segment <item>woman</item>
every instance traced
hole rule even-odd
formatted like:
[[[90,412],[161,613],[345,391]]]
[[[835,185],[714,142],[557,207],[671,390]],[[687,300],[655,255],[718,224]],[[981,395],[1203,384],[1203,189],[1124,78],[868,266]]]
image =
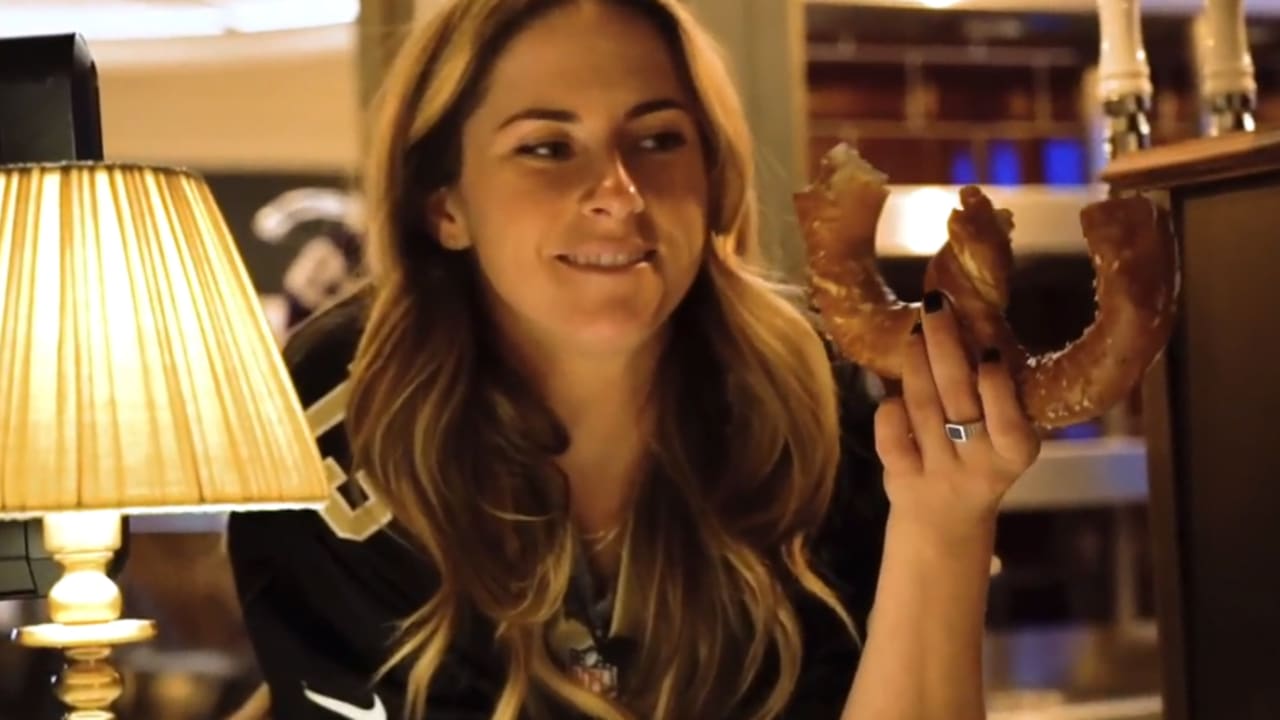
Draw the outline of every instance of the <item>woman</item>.
[[[998,499],[1039,452],[999,358],[971,367],[944,297],[930,297],[909,346],[902,396],[871,406],[847,364],[832,361],[812,323],[751,269],[757,250],[749,133],[726,71],[707,35],[674,0],[456,0],[410,37],[389,78],[368,183],[371,287],[304,326],[286,352],[335,477],[335,497],[323,513],[244,514],[232,520],[231,548],[245,612],[278,718],[383,718],[405,711],[433,719],[523,717],[973,719],[983,717],[980,651],[988,568]],[[949,441],[943,425],[985,417],[987,431],[962,444]]]

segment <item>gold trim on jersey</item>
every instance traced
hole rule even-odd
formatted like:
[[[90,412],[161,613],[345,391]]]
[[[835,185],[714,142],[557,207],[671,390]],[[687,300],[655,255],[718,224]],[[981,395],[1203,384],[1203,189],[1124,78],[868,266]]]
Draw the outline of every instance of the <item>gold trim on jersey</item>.
[[[342,422],[345,417],[345,411],[350,395],[350,380],[345,380],[311,405],[305,411],[306,418],[310,426],[314,437],[318,439],[326,432]]]
[[[374,491],[367,475],[362,471],[356,471],[352,477],[331,457],[325,457],[323,462],[330,485],[330,493],[327,502],[319,512],[334,534],[343,539],[362,542],[384,528],[391,522],[392,514],[389,508]],[[350,380],[341,383],[306,409],[306,417],[317,442],[321,436],[337,427],[345,417],[345,410],[350,394]],[[366,499],[357,507],[353,507],[340,490],[348,482],[356,482]]]

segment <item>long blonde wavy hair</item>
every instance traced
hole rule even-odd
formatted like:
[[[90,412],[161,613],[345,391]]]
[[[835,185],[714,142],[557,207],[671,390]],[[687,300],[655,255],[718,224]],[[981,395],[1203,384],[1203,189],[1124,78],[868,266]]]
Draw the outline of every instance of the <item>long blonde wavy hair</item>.
[[[710,248],[692,288],[669,321],[675,325],[654,381],[660,422],[650,444],[653,471],[638,493],[631,519],[629,585],[645,595],[629,600],[643,612],[638,654],[616,701],[590,692],[571,681],[550,655],[545,636],[566,595],[575,549],[565,478],[553,460],[570,442],[561,423],[496,349],[472,255],[445,250],[427,228],[425,203],[430,194],[460,177],[461,127],[483,95],[487,71],[510,38],[546,11],[576,0],[454,0],[409,35],[385,82],[367,167],[368,245],[372,303],[353,369],[348,425],[356,466],[363,469],[409,539],[426,553],[439,575],[438,592],[402,626],[401,641],[386,667],[410,661],[408,709],[419,718],[427,711],[427,688],[466,612],[491,620],[507,671],[494,720],[541,715],[552,701],[600,718],[708,718],[735,707],[739,717],[772,718],[784,708],[796,684],[803,650],[799,622],[784,587],[797,582],[853,626],[837,597],[812,569],[805,544],[830,504],[839,451],[836,394],[828,357],[812,323],[755,267],[759,254],[750,133],[719,48],[677,0],[607,0],[642,13],[662,32],[697,98],[708,159]],[[756,676],[773,679],[761,691]]]

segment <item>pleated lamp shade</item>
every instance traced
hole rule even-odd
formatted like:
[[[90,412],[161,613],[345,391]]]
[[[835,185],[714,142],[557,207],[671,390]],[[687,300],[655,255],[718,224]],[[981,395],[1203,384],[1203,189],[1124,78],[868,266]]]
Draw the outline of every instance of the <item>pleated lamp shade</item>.
[[[329,492],[319,454],[233,238],[206,184],[199,176],[180,170],[119,164],[73,163],[0,167],[0,518],[20,518],[67,510],[116,509],[130,513],[318,506]]]

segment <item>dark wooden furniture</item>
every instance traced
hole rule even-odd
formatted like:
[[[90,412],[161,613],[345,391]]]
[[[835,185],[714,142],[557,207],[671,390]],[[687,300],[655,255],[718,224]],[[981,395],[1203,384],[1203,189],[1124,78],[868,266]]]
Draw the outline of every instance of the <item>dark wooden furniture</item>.
[[[1180,316],[1169,348],[1148,377],[1144,392],[1144,421],[1149,453],[1150,509],[1167,720],[1273,720],[1280,717],[1280,433],[1280,170],[1280,132],[1186,141],[1119,158],[1104,172],[1104,179],[1118,190],[1155,190],[1167,195],[1179,236],[1183,267]]]

